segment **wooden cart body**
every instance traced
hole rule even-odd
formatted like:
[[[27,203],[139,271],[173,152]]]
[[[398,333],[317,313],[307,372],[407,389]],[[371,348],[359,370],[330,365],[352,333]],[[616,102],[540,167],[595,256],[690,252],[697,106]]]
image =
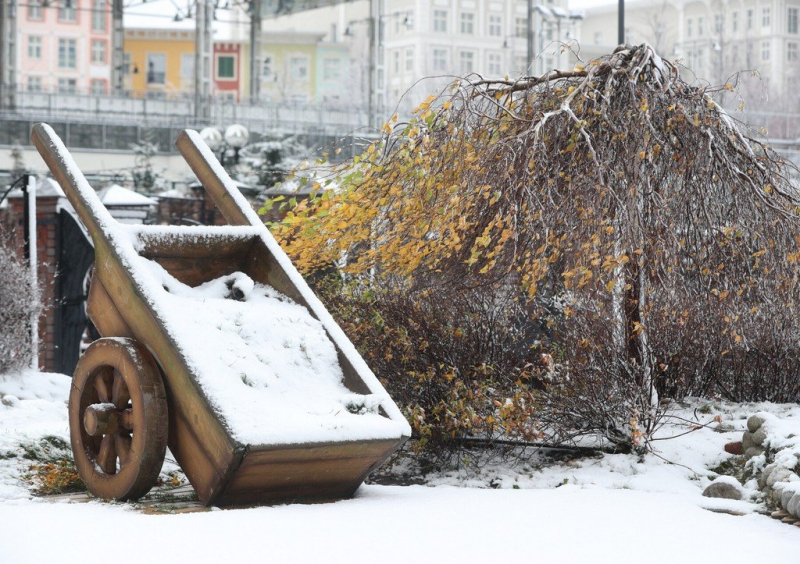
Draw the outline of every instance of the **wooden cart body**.
[[[168,446],[203,503],[221,506],[262,504],[287,501],[337,499],[351,496],[369,473],[402,445],[411,432],[392,400],[381,403],[381,414],[406,426],[401,434],[389,439],[301,444],[240,444],[211,406],[190,367],[125,263],[106,225],[112,220],[58,138],[48,126],[39,123],[33,127],[32,140],[93,238],[96,258],[87,311],[102,337],[133,337],[147,347],[160,367],[166,391],[169,417]],[[144,227],[138,241],[138,254],[159,263],[178,280],[193,287],[231,272],[243,271],[256,282],[268,285],[306,307],[322,324],[336,348],[346,387],[356,394],[386,393],[375,377],[301,277],[196,132],[183,131],[175,144],[230,225],[252,227],[252,236],[233,236],[223,230],[186,241],[176,229],[173,235],[149,237]]]

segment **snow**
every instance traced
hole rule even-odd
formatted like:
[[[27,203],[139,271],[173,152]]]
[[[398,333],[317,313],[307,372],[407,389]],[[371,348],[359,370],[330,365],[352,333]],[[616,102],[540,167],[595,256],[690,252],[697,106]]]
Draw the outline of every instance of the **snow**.
[[[466,472],[439,476],[431,486],[362,486],[352,500],[323,504],[266,507],[158,516],[146,515],[125,504],[51,502],[35,497],[19,482],[20,466],[8,454],[19,453],[19,442],[34,441],[46,435],[68,437],[66,398],[69,392],[69,377],[28,372],[0,378],[0,535],[0,562],[7,564],[38,562],[83,563],[99,554],[112,554],[119,563],[257,561],[267,558],[276,562],[357,562],[369,557],[380,562],[501,562],[657,564],[796,562],[800,543],[800,531],[754,512],[761,507],[750,502],[702,498],[701,492],[711,479],[723,480],[707,469],[728,458],[721,445],[742,435],[747,416],[758,411],[769,414],[782,431],[800,431],[800,408],[792,405],[760,404],[734,405],[692,401],[676,414],[690,420],[699,411],[707,412],[698,422],[712,422],[694,432],[660,444],[659,456],[612,455],[533,467],[502,462],[484,467],[471,480]],[[119,550],[119,544],[146,538],[132,550]],[[665,426],[664,437],[678,429],[675,422]],[[103,523],[104,534],[85,534]],[[744,513],[740,516],[710,511],[706,508]],[[723,433],[712,423],[719,415]]]
[[[136,287],[190,367],[200,389],[232,436],[243,444],[266,445],[313,443],[336,440],[393,439],[410,435],[410,427],[380,383],[316,297],[197,133],[188,132],[217,175],[228,185],[231,195],[252,225],[246,226],[204,227],[141,227],[121,226],[109,215],[52,129],[44,125],[56,151],[79,190],[77,195],[106,235],[109,245],[135,281]],[[243,283],[241,272],[193,290],[177,281],[155,263],[138,255],[144,235],[156,238],[179,234],[189,240],[218,234],[236,237],[261,237],[308,304],[311,312],[262,285],[244,302],[224,298],[227,283],[232,277]],[[371,394],[356,399],[346,389],[332,338],[360,373]],[[376,414],[380,407],[389,417]]]
[[[761,516],[734,517],[707,512],[675,496],[569,487],[552,490],[478,490],[447,488],[363,486],[355,499],[331,504],[283,506],[154,517],[99,503],[79,504],[24,503],[0,505],[0,556],[5,564],[36,562],[80,563],[99,554],[114,554],[114,562],[138,564],[142,562],[245,562],[249,561],[346,563],[370,560],[383,563],[408,562],[514,562],[647,564],[797,562],[800,531]],[[113,525],[87,539],[87,531],[101,523]],[[119,550],[120,544],[135,543],[135,549]]]
[[[98,192],[98,196],[103,204],[107,206],[153,206],[157,204],[157,201],[134,191],[115,184],[105,188]]]
[[[200,386],[227,423],[236,439],[245,444],[288,444],[400,437],[405,427],[378,414],[377,409],[384,397],[354,395],[345,388],[336,350],[322,326],[307,310],[268,286],[257,284],[244,273],[236,272],[192,288],[179,282],[155,262],[138,257],[137,271],[142,272],[146,269],[162,288],[151,290],[151,296],[167,328],[181,349]]]

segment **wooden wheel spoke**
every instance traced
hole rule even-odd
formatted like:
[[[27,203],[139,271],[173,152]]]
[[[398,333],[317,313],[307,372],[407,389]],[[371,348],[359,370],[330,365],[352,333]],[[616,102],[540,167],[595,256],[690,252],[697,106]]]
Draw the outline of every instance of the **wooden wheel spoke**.
[[[114,372],[111,403],[114,403],[118,409],[124,409],[130,400],[130,393],[121,374],[115,370]]]
[[[112,389],[111,391],[113,374],[110,371],[100,370],[94,380],[94,387],[98,394],[99,400],[102,403],[106,403],[111,401],[112,393]]]
[[[116,464],[117,454],[115,442],[115,438],[113,434],[107,434],[102,439],[100,448],[96,460],[98,465],[105,474],[110,475],[116,474]]]
[[[122,467],[130,460],[132,440],[130,436],[118,434],[115,437],[115,443],[116,451],[118,455],[120,463],[120,467]]]

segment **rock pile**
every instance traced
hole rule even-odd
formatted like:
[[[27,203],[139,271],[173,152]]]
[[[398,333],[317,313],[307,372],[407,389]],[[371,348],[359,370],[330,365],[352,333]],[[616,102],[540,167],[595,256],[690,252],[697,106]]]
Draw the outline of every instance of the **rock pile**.
[[[780,429],[779,421],[773,415],[760,413],[750,417],[747,422],[747,430],[743,434],[742,449],[747,460],[747,466],[756,478],[760,489],[765,495],[768,503],[777,508],[771,516],[784,522],[800,526],[800,436],[790,433],[786,433],[786,429]]]

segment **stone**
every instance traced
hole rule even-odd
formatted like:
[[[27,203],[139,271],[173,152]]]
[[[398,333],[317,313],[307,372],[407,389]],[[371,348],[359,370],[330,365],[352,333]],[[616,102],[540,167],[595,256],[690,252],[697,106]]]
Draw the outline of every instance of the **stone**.
[[[734,455],[742,455],[744,451],[743,450],[743,445],[741,441],[732,442],[725,444],[724,450],[728,453]]]
[[[758,446],[753,446],[747,449],[746,449],[744,453],[745,457],[749,459],[760,455],[765,452],[765,448]]]
[[[800,493],[795,493],[790,500],[786,507],[786,509],[789,513],[795,517],[800,518]]]
[[[793,491],[789,489],[785,489],[781,495],[781,500],[780,505],[788,511],[788,506],[789,502],[794,495]]]
[[[775,468],[769,476],[766,481],[766,485],[773,488],[776,483],[781,482],[788,481],[791,477],[793,473],[789,470],[785,468]]]
[[[779,489],[774,489],[771,494],[771,498],[774,503],[779,504],[780,504],[781,497],[782,493],[782,489],[778,488]]]
[[[713,498],[721,498],[726,499],[741,500],[742,498],[741,490],[734,485],[724,482],[714,482],[705,489],[702,494],[703,496]]]
[[[756,446],[754,442],[753,443],[752,433],[746,430],[743,434],[742,445],[743,451],[746,451],[754,446]]]
[[[747,420],[747,424],[748,430],[752,433],[756,432],[763,424],[765,421],[765,419],[757,415],[753,415]]]
[[[766,432],[762,429],[760,429],[753,433],[752,434],[752,440],[755,445],[759,446],[763,445],[766,440]]]
[[[777,468],[777,465],[773,463],[774,464],[767,465],[760,474],[758,478],[759,489],[763,489],[767,485],[767,481],[772,472]]]

